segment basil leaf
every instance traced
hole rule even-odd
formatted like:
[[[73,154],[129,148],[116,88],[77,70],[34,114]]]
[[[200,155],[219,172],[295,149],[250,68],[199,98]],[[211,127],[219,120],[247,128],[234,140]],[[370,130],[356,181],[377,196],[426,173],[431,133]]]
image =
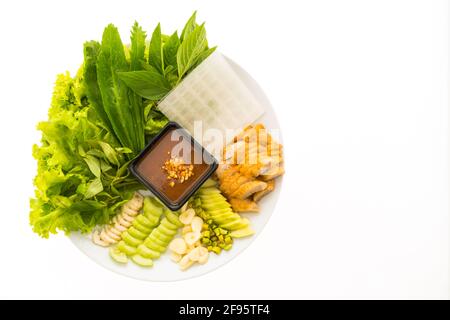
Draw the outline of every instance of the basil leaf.
[[[164,64],[162,52],[162,48],[161,29],[160,24],[158,24],[153,33],[152,36],[149,46],[149,55],[148,60],[149,64],[162,73],[164,69]]]
[[[100,167],[100,163],[98,159],[90,155],[87,155],[84,159],[84,160],[87,164],[90,170],[96,178],[100,177],[101,171]]]
[[[202,52],[199,56],[196,61],[190,69],[191,70],[195,69],[196,67],[208,57],[216,50],[217,46],[210,48]]]
[[[194,12],[190,18],[188,20],[183,29],[180,37],[181,41],[182,41],[188,37],[190,33],[194,31],[194,29],[198,26],[196,22],[196,11],[194,11]]]
[[[171,87],[165,78],[159,73],[155,71],[143,70],[144,71],[124,72],[119,72],[118,75],[121,80],[132,90],[140,96],[150,100],[158,100],[162,98],[170,91]]]
[[[180,79],[184,76],[187,72],[195,63],[201,54],[207,47],[206,32],[203,24],[195,28],[185,39],[181,44],[178,50],[177,55],[178,74]]]
[[[98,143],[102,149],[103,152],[106,157],[107,160],[112,164],[119,166],[120,163],[119,162],[117,152],[107,143],[100,141],[98,141]]]
[[[173,66],[176,70],[177,66],[177,52],[180,45],[180,40],[176,31],[175,33],[171,35],[167,42],[165,43],[163,47],[163,51],[164,61],[166,65]]]
[[[103,191],[103,186],[100,178],[96,178],[89,183],[86,191],[84,195],[84,198],[87,199],[94,197],[96,195],[102,191]]]

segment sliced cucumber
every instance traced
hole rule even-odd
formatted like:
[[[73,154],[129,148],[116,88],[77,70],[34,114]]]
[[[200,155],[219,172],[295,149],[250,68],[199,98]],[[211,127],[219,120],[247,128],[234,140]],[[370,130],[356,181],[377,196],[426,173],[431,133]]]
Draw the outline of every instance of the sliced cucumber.
[[[151,227],[154,227],[158,225],[159,223],[159,217],[152,215],[146,215],[145,217],[149,220]]]
[[[167,243],[167,244],[171,241],[173,237],[163,234],[159,228],[158,226],[152,233],[157,239],[159,239],[165,243]]]
[[[133,225],[135,228],[143,233],[148,234],[150,234],[153,229],[153,228],[145,226],[136,219],[133,221]]]
[[[136,219],[136,221],[137,221],[144,226],[148,228],[152,228],[154,225],[148,218],[143,215],[139,215]]]
[[[122,264],[126,264],[128,261],[127,255],[116,247],[111,247],[109,250],[109,254],[112,259],[117,262]]]
[[[161,253],[165,252],[166,248],[166,246],[162,246],[156,243],[150,239],[147,239],[144,244],[149,248],[153,250]]]
[[[160,231],[161,231],[162,234],[173,237],[176,233],[177,235],[177,230],[170,229],[161,224],[160,224],[157,229]]]
[[[163,218],[160,225],[172,230],[178,230],[178,227],[172,223],[166,218]]]
[[[131,257],[131,260],[137,264],[138,265],[144,267],[152,267],[153,265],[153,261],[149,258],[142,257],[141,255],[135,255]]]
[[[159,218],[163,212],[163,208],[153,200],[155,198],[151,197],[146,197],[144,200],[143,212],[145,216],[153,216],[159,219]]]
[[[178,227],[182,227],[184,226],[183,223],[180,222],[177,215],[171,211],[167,210],[166,213],[166,217],[168,221]]]
[[[133,226],[127,230],[129,234],[135,238],[140,240],[144,240],[148,235],[147,233],[142,232]]]
[[[154,259],[158,259],[160,257],[160,253],[142,244],[143,245],[139,245],[137,249],[137,253],[146,258]]]
[[[127,244],[122,240],[117,245],[117,249],[121,251],[127,255],[130,256],[135,255],[137,250],[136,247],[131,246]]]
[[[216,181],[212,179],[209,179],[205,181],[201,187],[204,188],[212,187],[216,187],[217,186],[217,182]]]
[[[122,238],[127,244],[131,246],[136,247],[144,241],[135,238],[128,233],[128,231],[126,231],[122,234]]]
[[[150,241],[155,243],[160,246],[163,247],[167,246],[167,243],[161,240],[154,235],[153,234],[149,236],[146,240],[146,241]]]
[[[201,188],[198,192],[202,195],[219,194],[221,193],[221,191],[215,187],[209,187],[205,188]]]

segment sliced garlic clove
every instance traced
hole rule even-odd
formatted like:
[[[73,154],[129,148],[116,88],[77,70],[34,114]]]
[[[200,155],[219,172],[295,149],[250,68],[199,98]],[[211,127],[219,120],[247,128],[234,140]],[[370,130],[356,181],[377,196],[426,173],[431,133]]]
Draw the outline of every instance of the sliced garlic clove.
[[[207,263],[207,262],[209,258],[209,253],[207,249],[205,248],[206,249],[206,253],[202,255],[202,253],[200,256],[198,260],[199,265],[200,264],[204,264]]]
[[[178,264],[179,264],[181,270],[185,270],[187,269],[194,264],[194,261],[190,260],[188,256],[186,255],[183,257],[182,257]]]
[[[172,261],[175,261],[173,262],[177,263],[182,259],[182,255],[178,254],[174,252],[172,252],[170,256]]]
[[[183,236],[184,235],[188,233],[193,231],[192,230],[191,226],[188,225],[188,226],[183,227],[181,232]]]
[[[191,232],[187,232],[183,237],[185,241],[188,246],[192,246],[200,239],[201,235],[200,233]]]
[[[199,234],[202,230],[203,224],[203,219],[197,216],[196,216],[192,219],[191,223],[191,227],[193,232],[198,232]]]
[[[188,207],[188,202],[187,202],[182,206],[181,211],[182,213],[186,211]]]
[[[188,209],[182,213],[180,214],[179,219],[183,224],[188,225],[190,224],[195,215],[195,213],[194,209],[190,208],[191,209]]]
[[[188,256],[190,260],[195,262],[199,260],[200,256],[200,251],[198,247],[190,251],[187,255]]]
[[[186,253],[187,248],[185,240],[184,240],[181,238],[176,238],[172,240],[169,245],[169,249],[174,252],[181,255],[182,254]]]

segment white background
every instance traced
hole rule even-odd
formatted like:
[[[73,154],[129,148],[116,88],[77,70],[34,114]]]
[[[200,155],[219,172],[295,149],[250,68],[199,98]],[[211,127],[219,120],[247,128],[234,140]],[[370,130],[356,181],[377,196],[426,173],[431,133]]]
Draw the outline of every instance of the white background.
[[[0,298],[224,298],[447,298],[449,294],[448,131],[448,9],[446,1],[169,1],[1,1],[0,6],[0,101],[1,167]],[[287,162],[287,172],[277,208],[265,230],[243,254],[217,271],[196,279],[172,283],[151,283],[129,279],[110,272],[91,262],[62,235],[44,241],[32,233],[28,225],[28,199],[32,194],[32,179],[35,173],[35,163],[31,157],[31,145],[40,139],[34,127],[39,120],[45,119],[55,75],[66,70],[75,70],[82,59],[82,43],[89,39],[99,39],[105,24],[115,22],[125,38],[135,18],[150,31],[159,20],[167,34],[180,27],[196,8],[199,18],[206,21],[210,43],[219,45],[220,50],[240,64],[260,83],[275,107],[283,130]]]

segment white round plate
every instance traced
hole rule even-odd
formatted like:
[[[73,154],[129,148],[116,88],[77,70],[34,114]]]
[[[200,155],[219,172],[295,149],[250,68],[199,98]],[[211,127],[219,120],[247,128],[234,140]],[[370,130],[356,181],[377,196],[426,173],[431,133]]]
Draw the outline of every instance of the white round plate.
[[[195,264],[186,271],[181,271],[176,263],[172,262],[167,252],[158,259],[154,261],[154,266],[151,268],[140,267],[130,261],[127,265],[122,265],[114,262],[109,255],[109,249],[94,245],[88,236],[77,233],[72,233],[70,237],[73,244],[94,261],[107,269],[120,274],[137,279],[151,281],[173,281],[182,280],[199,276],[212,271],[225,264],[241,253],[260,233],[269,219],[275,207],[280,191],[282,181],[282,177],[276,178],[276,185],[275,190],[263,198],[259,203],[260,209],[260,213],[254,213],[240,214],[251,221],[251,225],[255,232],[253,236],[240,239],[235,239],[232,249],[228,251],[224,251],[219,255],[211,254],[208,262],[204,265]],[[262,123],[269,129],[280,129],[275,113],[268,99],[256,81],[241,67],[230,59],[227,59],[234,70],[253,93],[259,102],[265,108],[265,114],[257,121]],[[279,139],[282,142],[280,134]]]

